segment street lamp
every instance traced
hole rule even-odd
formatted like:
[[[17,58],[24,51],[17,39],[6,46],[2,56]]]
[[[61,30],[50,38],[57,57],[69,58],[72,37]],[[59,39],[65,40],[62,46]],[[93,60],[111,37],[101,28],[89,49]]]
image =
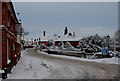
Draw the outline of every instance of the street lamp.
[[[40,46],[40,41],[41,39],[39,37],[39,44]]]
[[[107,46],[109,49],[110,45],[110,36],[108,34],[107,38],[106,43],[107,41]]]

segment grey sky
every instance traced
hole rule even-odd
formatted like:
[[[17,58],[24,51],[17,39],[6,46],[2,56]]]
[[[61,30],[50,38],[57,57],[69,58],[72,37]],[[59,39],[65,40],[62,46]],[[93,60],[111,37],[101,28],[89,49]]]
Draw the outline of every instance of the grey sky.
[[[18,2],[118,2],[120,0],[13,0],[11,1]]]
[[[30,32],[30,34],[26,37],[31,37],[33,38],[41,36],[43,31],[45,30],[47,33],[47,35],[51,35],[55,33],[60,34],[58,35],[63,35],[63,31],[64,27],[68,27],[70,32],[76,32],[77,37],[81,38],[84,36],[93,35],[97,33],[102,36],[104,35],[108,35],[108,34],[112,36],[114,35],[115,30],[117,30],[118,26],[118,7],[117,2],[44,2],[16,2],[14,3],[16,11],[16,12],[20,12],[20,15],[17,17],[20,18],[22,20],[23,26],[25,30]]]

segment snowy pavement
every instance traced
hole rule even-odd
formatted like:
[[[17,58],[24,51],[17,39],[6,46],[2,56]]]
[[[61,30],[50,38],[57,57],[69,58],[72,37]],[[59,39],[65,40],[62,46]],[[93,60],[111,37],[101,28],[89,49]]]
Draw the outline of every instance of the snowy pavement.
[[[118,78],[118,65],[116,59],[117,58],[111,58],[112,61],[107,63],[108,59],[107,60],[97,61],[99,62],[93,61],[91,59],[91,61],[83,59],[81,59],[74,57],[65,56],[49,55],[38,51],[34,51],[34,49],[30,49],[22,52],[22,56],[20,60],[16,66],[14,66],[14,67],[11,74],[8,75],[8,79],[111,79]],[[108,60],[110,61],[110,59]],[[102,62],[104,63],[101,63]]]

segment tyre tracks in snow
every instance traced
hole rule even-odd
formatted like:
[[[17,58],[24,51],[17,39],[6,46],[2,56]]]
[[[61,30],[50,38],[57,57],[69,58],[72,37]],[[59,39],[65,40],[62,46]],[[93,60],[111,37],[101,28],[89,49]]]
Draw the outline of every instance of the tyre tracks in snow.
[[[50,74],[49,76],[43,78],[48,79],[114,79],[118,78],[118,65],[116,64],[106,64],[94,62],[79,60],[72,59],[61,57],[53,56],[48,54],[47,56],[47,54],[43,54],[37,51],[34,51],[34,49],[28,49],[26,52],[26,56],[29,56],[31,58],[35,58],[40,59],[43,67],[47,68]],[[29,66],[33,68],[31,65]],[[36,73],[35,74],[36,76]]]

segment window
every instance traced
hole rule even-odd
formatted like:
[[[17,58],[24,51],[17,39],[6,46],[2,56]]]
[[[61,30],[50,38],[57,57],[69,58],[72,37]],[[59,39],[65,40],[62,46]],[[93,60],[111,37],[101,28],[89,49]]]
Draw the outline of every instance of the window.
[[[10,39],[7,39],[7,64],[9,64],[11,62],[10,57],[10,49],[11,51],[10,43]]]
[[[13,49],[15,52],[15,45],[13,45]]]
[[[11,20],[11,15],[9,9],[8,12],[8,24],[9,28],[10,26],[11,21],[10,23]]]

